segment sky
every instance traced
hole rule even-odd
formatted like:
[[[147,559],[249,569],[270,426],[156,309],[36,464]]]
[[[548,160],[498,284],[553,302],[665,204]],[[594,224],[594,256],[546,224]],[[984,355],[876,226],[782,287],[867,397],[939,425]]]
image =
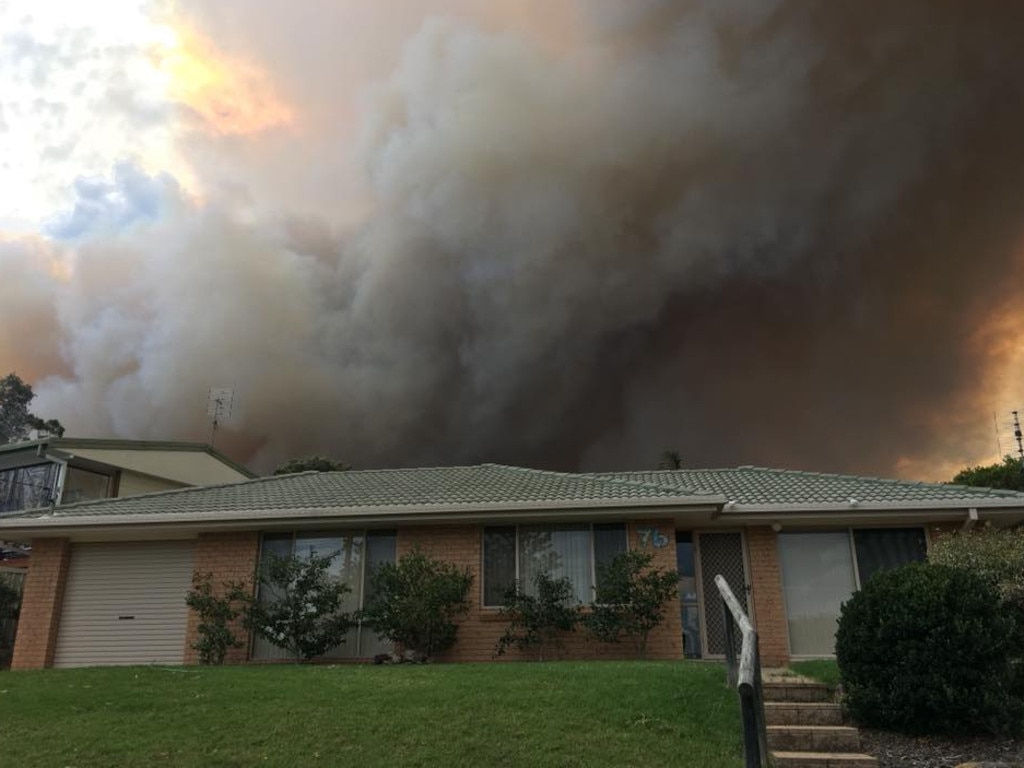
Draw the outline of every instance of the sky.
[[[359,467],[498,462],[571,470],[648,468],[670,447],[690,466],[762,465],[939,480],[1012,449],[1008,413],[1024,404],[1024,307],[1018,294],[1024,265],[1024,63],[1016,53],[1024,20],[1008,3],[983,0],[966,9],[953,0],[866,1],[854,7],[781,0],[392,0],[373,4],[351,0],[96,0],[0,0],[0,371],[16,371],[36,388],[35,411],[79,436],[208,441],[210,388],[231,387],[235,398],[216,435],[217,446],[262,472],[295,455],[328,454]]]

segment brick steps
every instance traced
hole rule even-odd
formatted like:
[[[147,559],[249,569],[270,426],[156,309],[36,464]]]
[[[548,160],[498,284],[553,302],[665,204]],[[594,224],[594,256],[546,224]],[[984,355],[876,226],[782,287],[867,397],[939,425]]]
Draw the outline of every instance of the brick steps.
[[[844,721],[842,710],[839,704],[819,702],[765,702],[766,725],[843,725]]]
[[[829,725],[772,725],[767,727],[769,748],[785,751],[808,750],[819,752],[839,752],[844,753],[855,752],[860,749],[860,739],[858,730],[853,727]]]
[[[878,764],[877,759],[864,754],[854,753],[837,753],[793,752],[773,751],[774,766],[778,768],[877,768]]]
[[[768,743],[772,751],[773,765],[779,768],[878,768],[877,759],[859,752],[860,738],[858,730],[854,727],[843,725],[843,713],[830,687],[822,683],[794,680],[769,681],[763,685]]]

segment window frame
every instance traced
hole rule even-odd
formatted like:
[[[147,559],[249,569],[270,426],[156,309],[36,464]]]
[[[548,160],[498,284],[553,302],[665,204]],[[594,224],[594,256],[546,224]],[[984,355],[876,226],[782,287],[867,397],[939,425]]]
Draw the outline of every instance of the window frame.
[[[521,527],[580,525],[576,523],[564,522],[557,523],[497,524],[480,526],[480,607],[485,610],[500,610],[504,604],[491,604],[487,603],[486,564],[486,554],[485,539],[488,529],[501,529],[510,528],[514,529],[514,581],[518,582],[520,578]],[[583,604],[589,606],[595,604],[597,584],[597,567],[594,532],[597,525],[621,525],[625,547],[623,552],[631,550],[628,524],[624,521],[609,521],[597,523],[592,522],[586,523],[589,541],[590,600]]]
[[[317,535],[359,538],[361,542],[359,550],[361,560],[358,581],[358,597],[356,611],[360,612],[365,608],[366,590],[369,562],[367,540],[371,534],[393,536],[395,544],[394,563],[398,561],[398,528],[328,529],[317,528],[306,530],[274,531],[261,531],[254,578],[255,588],[253,598],[259,602],[263,585],[260,572],[264,559],[264,544],[269,536],[284,540],[285,535],[290,536],[290,551],[289,556],[294,555],[297,540],[304,535],[316,534]],[[370,658],[362,656],[363,633],[364,625],[361,619],[354,623],[355,639],[353,656],[323,656],[325,660],[338,659],[355,659]],[[249,659],[259,661],[273,661],[274,659],[253,659],[257,634],[254,629],[250,634],[250,642]],[[356,585],[352,585],[354,593]]]
[[[932,534],[928,523],[913,524],[899,524],[894,523],[887,525],[875,525],[820,527],[822,526],[785,528],[778,536],[788,533],[818,533],[841,532],[846,535],[852,562],[852,572],[854,584],[854,594],[863,588],[857,555],[855,532],[859,530],[919,530],[923,532],[925,558],[931,549],[932,543]],[[792,640],[789,627],[789,603],[784,586],[780,580],[780,587],[782,592],[783,614],[786,624],[787,647],[793,660],[809,660],[827,658],[835,658],[834,652],[826,656],[811,654],[793,654],[792,649]],[[780,546],[777,540],[776,547],[776,554],[781,580],[782,576],[782,560]]]

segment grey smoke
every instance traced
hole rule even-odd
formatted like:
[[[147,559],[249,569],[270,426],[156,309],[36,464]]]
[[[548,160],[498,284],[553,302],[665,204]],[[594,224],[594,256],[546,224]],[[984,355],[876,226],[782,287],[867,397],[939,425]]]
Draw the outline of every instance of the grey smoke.
[[[409,39],[397,69],[362,98],[358,159],[371,213],[354,225],[297,202],[270,215],[243,195],[193,201],[165,182],[158,219],[73,245],[79,252],[75,277],[42,300],[59,322],[39,339],[53,377],[39,380],[36,412],[61,419],[73,434],[203,438],[205,393],[210,386],[235,385],[239,399],[224,445],[264,469],[291,455],[326,452],[359,466],[497,461],[564,468],[653,466],[664,447],[677,447],[689,464],[763,464],[892,474],[904,461],[968,461],[986,452],[989,403],[1014,356],[1019,323],[1024,187],[1024,10],[1009,2],[699,2],[601,2],[580,4],[574,33],[556,47],[453,18],[430,19]]]

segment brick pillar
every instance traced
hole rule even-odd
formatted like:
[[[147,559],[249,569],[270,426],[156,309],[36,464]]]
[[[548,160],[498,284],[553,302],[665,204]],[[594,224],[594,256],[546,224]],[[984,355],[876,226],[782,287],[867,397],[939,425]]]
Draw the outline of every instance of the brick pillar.
[[[635,549],[653,555],[652,567],[660,570],[677,571],[676,552],[675,525],[672,519],[656,519],[650,520],[629,522],[627,528],[630,549]],[[664,621],[652,631],[648,639],[647,659],[683,659],[683,644],[680,601],[677,590],[664,609]]]
[[[201,534],[198,539],[194,555],[194,573],[199,574],[212,573],[214,594],[224,594],[223,582],[240,582],[250,593],[254,592],[259,543],[259,533],[254,531]],[[190,609],[187,624],[185,654],[185,664],[195,664],[199,663],[198,652],[191,646],[198,638],[199,616]],[[224,663],[232,664],[243,663],[249,659],[248,634],[239,620],[233,627],[236,636],[246,638],[246,645],[240,648],[229,649]]]
[[[65,538],[46,538],[32,540],[32,556],[24,586],[21,611],[11,669],[39,669],[52,666],[57,640],[64,591],[71,554],[70,541]]]
[[[768,526],[748,528],[746,532],[752,590],[754,620],[759,638],[760,652],[763,666],[785,666],[789,661],[788,630],[786,618],[778,553],[777,534]]]

